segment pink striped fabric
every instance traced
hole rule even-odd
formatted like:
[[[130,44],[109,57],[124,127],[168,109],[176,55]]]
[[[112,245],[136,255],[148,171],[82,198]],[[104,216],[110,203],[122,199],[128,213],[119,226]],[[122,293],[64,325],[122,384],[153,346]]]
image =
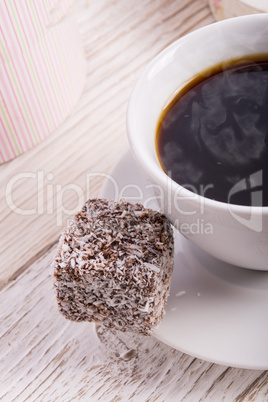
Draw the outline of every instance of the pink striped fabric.
[[[85,78],[85,63],[83,50],[75,22],[70,18],[63,18],[72,4],[72,0],[34,0],[30,1],[12,0],[1,0],[0,5],[0,56],[1,60],[0,73],[1,80],[0,103],[0,163],[6,162],[31,148],[55,130],[68,115],[77,101],[83,89]]]

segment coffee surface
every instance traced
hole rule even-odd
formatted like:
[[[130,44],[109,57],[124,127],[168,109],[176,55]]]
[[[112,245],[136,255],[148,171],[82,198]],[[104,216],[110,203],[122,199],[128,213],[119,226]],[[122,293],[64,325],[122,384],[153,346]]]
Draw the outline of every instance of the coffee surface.
[[[268,56],[252,61],[248,59],[233,61],[215,66],[196,77],[181,90],[163,111],[159,121],[156,139],[156,147],[159,160],[163,169],[173,180],[192,191],[212,199],[233,204],[258,206],[263,205],[268,206]]]

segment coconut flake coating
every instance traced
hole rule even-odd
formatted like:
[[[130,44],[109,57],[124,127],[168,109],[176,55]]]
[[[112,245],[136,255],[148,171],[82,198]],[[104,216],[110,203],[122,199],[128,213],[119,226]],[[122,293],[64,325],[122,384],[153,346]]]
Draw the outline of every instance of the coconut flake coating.
[[[174,247],[173,232],[170,224],[161,213],[149,209],[145,209],[142,205],[101,199],[90,199],[83,207],[60,238],[58,250],[54,264],[54,287],[56,291],[59,310],[66,318],[76,321],[91,321],[98,322],[108,327],[150,335],[153,329],[163,318],[165,304],[167,300],[173,268],[173,251]]]

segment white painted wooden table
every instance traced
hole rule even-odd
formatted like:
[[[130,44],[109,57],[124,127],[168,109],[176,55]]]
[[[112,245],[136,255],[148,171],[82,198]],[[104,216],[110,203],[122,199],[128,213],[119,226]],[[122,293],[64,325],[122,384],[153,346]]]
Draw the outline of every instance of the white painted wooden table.
[[[127,103],[135,81],[149,60],[171,42],[190,31],[214,21],[205,0],[102,0],[94,1],[78,0],[73,11],[80,25],[87,61],[87,77],[84,91],[74,111],[59,129],[38,146],[13,161],[0,166],[0,213],[1,229],[0,306],[0,400],[5,402],[16,401],[129,401],[268,401],[268,372],[231,368],[210,363],[188,356],[161,343],[152,337],[144,339],[137,336],[120,334],[100,328],[96,331],[94,324],[68,322],[58,313],[52,288],[50,265],[55,253],[57,239],[67,222],[88,197],[97,197],[106,174],[128,147],[125,128],[125,118]],[[33,174],[30,179],[24,172]]]

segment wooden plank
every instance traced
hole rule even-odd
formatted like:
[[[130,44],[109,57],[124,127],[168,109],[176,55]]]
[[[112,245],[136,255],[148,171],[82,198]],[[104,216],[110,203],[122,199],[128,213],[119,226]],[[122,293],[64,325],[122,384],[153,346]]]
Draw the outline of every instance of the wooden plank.
[[[75,323],[66,320],[59,314],[53,289],[50,264],[55,254],[55,245],[0,293],[0,398],[1,402],[20,401],[64,401],[68,400],[97,401],[222,401],[266,401],[268,393],[268,371],[246,370],[231,368],[202,361],[175,350],[151,337],[145,337],[132,334],[125,334],[98,327],[98,337],[92,323]]]

